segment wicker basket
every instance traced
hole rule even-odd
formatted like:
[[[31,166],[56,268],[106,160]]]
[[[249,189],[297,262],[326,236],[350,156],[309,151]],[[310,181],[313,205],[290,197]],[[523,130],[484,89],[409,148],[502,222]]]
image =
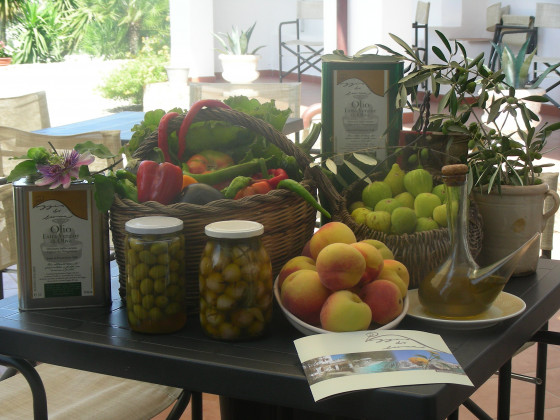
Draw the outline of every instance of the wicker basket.
[[[370,239],[375,239],[383,242],[394,252],[395,258],[403,263],[408,268],[410,275],[410,289],[417,288],[421,279],[432,270],[444,262],[448,255],[450,247],[448,228],[443,228],[410,234],[392,235],[370,229],[365,225],[356,223],[347,210],[350,203],[361,200],[361,192],[367,184],[362,180],[355,181],[340,194],[324,174],[314,171],[318,188],[329,203],[334,221],[340,221],[349,226],[356,235],[357,240]],[[468,240],[471,253],[474,257],[478,256],[482,245],[482,219],[475,203],[471,199],[469,207],[469,236]]]
[[[270,256],[274,276],[278,273],[282,266],[290,259],[300,254],[303,247],[313,234],[317,216],[316,210],[297,195],[286,190],[275,190],[263,195],[256,195],[237,200],[219,200],[203,205],[181,203],[162,205],[156,202],[136,203],[130,200],[116,197],[110,212],[110,224],[119,272],[120,295],[123,299],[126,295],[126,271],[124,251],[125,224],[128,220],[138,217],[156,215],[177,217],[183,220],[187,254],[186,258],[187,280],[187,306],[189,313],[198,313],[198,267],[203,248],[206,242],[204,228],[207,224],[222,220],[242,219],[260,222],[264,225],[263,243]],[[304,171],[304,179],[301,183],[311,194],[316,194],[315,184],[308,172],[309,157],[281,133],[265,122],[238,111],[219,109],[204,109],[197,114],[195,121],[207,121],[211,120],[224,121],[247,128],[262,136],[291,156],[295,157],[298,164]],[[157,145],[157,132],[153,132],[135,152],[134,157],[141,159]],[[176,131],[185,116],[179,116],[171,121],[168,128],[169,132]]]

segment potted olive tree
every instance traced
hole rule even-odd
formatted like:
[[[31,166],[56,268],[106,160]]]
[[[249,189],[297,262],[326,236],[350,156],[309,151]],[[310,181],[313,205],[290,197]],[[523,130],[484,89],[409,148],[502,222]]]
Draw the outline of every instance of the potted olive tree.
[[[222,77],[230,83],[250,83],[258,78],[259,73],[256,69],[260,56],[256,54],[258,50],[265,46],[261,46],[249,51],[249,44],[256,22],[250,28],[244,31],[234,26],[230,33],[222,33],[214,34],[220,43],[222,47],[217,49],[220,53],[219,58],[222,64]]]
[[[483,248],[480,254],[481,264],[489,264],[510,253],[533,236],[535,232],[541,232],[545,222],[558,208],[558,195],[549,189],[538,176],[548,164],[538,164],[546,150],[547,138],[553,131],[560,129],[560,123],[542,123],[537,115],[526,104],[533,102],[547,102],[546,98],[540,95],[531,95],[518,100],[515,87],[508,84],[503,69],[493,72],[485,66],[483,53],[474,58],[469,58],[463,45],[457,41],[451,43],[441,32],[436,31],[444,46],[443,50],[433,45],[432,50],[441,62],[424,64],[408,44],[396,36],[390,35],[403,49],[403,53],[399,53],[383,45],[378,45],[382,49],[412,63],[414,69],[399,81],[398,107],[416,109],[418,87],[426,80],[433,94],[439,101],[436,112],[428,115],[421,125],[433,129],[437,127],[444,133],[459,133],[470,137],[467,163],[470,170],[469,180],[474,199],[483,218]],[[536,242],[534,249],[530,250],[514,274],[521,275],[535,271],[539,255],[539,248]],[[506,114],[521,116],[515,119],[515,131],[504,130],[499,116]],[[543,216],[544,198],[551,195],[555,202],[553,209]],[[493,92],[503,94],[489,99]],[[508,89],[503,92],[504,84]]]

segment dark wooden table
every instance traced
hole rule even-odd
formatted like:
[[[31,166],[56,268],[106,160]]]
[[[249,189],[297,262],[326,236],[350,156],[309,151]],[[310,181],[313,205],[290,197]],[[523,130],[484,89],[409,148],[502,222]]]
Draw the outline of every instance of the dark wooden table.
[[[511,279],[505,290],[522,298],[527,304],[526,310],[519,316],[489,328],[469,331],[440,329],[406,316],[398,328],[423,330],[440,334],[469,376],[475,387],[446,384],[416,385],[357,391],[314,402],[292,340],[301,336],[283,317],[278,309],[275,313],[271,333],[265,337],[254,341],[227,343],[209,339],[203,334],[196,316],[191,316],[184,330],[170,335],[147,335],[131,332],[128,328],[124,306],[117,293],[118,279],[113,277],[113,304],[107,308],[67,309],[19,312],[16,296],[0,301],[0,354],[194,390],[262,403],[334,415],[374,419],[442,419],[457,413],[457,409],[468,397],[503,365],[507,363],[518,349],[536,333],[560,308],[560,261],[540,260],[537,275]],[[111,271],[116,276],[116,266]]]

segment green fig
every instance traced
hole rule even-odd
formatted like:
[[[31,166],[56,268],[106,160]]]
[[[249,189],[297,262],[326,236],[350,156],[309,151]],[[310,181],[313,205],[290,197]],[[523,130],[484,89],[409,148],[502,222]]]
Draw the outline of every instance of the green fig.
[[[403,180],[405,189],[409,192],[415,197],[421,193],[431,193],[433,188],[433,181],[432,177],[430,173],[424,169],[416,169],[406,173]]]
[[[362,200],[366,207],[374,208],[377,203],[381,200],[387,198],[391,198],[392,194],[391,187],[386,183],[382,181],[375,181],[365,187],[362,192]]]
[[[406,173],[401,169],[399,165],[395,163],[392,166],[390,172],[386,176],[384,180],[390,187],[392,191],[392,195],[393,197],[405,191],[403,180]]]

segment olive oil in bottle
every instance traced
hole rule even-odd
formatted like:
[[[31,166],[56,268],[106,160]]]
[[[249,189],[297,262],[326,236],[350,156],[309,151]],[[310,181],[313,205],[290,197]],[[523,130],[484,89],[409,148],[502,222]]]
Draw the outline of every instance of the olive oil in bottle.
[[[443,166],[442,171],[447,197],[447,216],[451,250],[448,258],[436,269],[427,275],[419,284],[419,300],[426,310],[436,316],[447,318],[468,318],[479,314],[490,308],[492,304],[504,287],[511,273],[507,274],[511,263],[495,264],[482,270],[475,262],[469,250],[468,243],[468,225],[467,166],[462,164]]]

